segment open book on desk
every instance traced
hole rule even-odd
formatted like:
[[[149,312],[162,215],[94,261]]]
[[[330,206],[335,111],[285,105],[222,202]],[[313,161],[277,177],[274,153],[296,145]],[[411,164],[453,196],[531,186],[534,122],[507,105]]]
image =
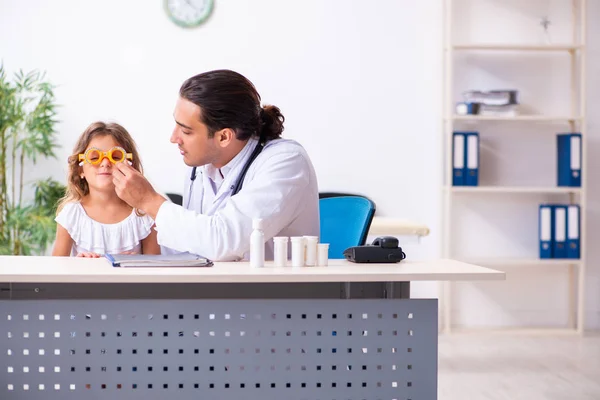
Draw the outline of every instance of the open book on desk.
[[[165,255],[123,254],[106,254],[105,258],[111,263],[113,267],[210,267],[214,264],[206,258],[188,253],[183,254]]]

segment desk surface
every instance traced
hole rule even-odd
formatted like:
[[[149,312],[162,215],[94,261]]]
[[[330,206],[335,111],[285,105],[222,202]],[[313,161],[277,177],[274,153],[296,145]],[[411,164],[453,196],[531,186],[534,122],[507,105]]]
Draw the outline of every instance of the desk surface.
[[[40,283],[44,282],[65,283],[290,283],[313,282],[369,282],[444,281],[505,280],[505,273],[487,268],[452,260],[412,261],[404,261],[398,264],[357,264],[342,260],[329,260],[329,266],[323,267],[282,268],[273,266],[269,261],[264,268],[251,268],[247,262],[218,262],[211,268],[114,268],[104,259],[87,259],[71,257],[44,257],[0,256],[0,283]]]

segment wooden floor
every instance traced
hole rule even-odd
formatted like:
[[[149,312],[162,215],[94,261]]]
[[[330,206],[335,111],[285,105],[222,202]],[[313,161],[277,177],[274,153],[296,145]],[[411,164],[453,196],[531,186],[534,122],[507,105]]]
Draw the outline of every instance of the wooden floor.
[[[600,336],[582,337],[571,335],[543,336],[503,334],[461,334],[452,335],[440,335],[439,340],[439,373],[438,400],[600,400]]]

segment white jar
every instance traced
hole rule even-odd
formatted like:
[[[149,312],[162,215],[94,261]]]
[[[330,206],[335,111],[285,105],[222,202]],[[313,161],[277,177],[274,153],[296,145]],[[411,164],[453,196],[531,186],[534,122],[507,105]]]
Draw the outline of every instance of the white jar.
[[[306,249],[305,256],[306,257],[305,262],[305,266],[315,266],[317,263],[317,252],[318,236],[304,236],[305,240]]]
[[[291,237],[290,240],[291,240],[292,260],[292,267],[303,267],[305,263],[305,241],[304,237]]]
[[[320,266],[327,266],[328,264],[328,260],[329,244],[327,243],[320,243],[317,245],[318,249],[318,260],[317,265]]]
[[[288,252],[288,237],[273,237],[274,245],[274,266],[279,267],[283,267],[287,266]]]

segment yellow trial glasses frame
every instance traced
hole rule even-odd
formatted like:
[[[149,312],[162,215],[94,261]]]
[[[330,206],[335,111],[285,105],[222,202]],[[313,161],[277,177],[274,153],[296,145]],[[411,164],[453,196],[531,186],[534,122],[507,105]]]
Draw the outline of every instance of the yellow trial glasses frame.
[[[128,153],[121,147],[116,146],[107,151],[103,151],[97,148],[93,147],[89,149],[84,153],[78,155],[78,159],[80,162],[84,161],[92,165],[97,165],[101,163],[104,158],[107,158],[111,163],[115,164],[121,162],[123,162],[127,159],[132,160],[133,158],[132,153]]]

